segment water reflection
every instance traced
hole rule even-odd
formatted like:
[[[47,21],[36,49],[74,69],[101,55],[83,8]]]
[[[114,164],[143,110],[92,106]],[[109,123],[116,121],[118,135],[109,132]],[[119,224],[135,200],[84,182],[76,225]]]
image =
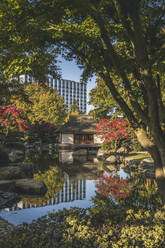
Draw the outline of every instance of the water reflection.
[[[63,164],[65,163],[72,164],[74,161],[73,154],[73,150],[72,152],[70,151],[66,151],[64,152],[60,152],[59,155],[59,162]]]
[[[61,191],[56,193],[56,197],[55,198],[51,198],[51,193],[49,187],[48,189],[47,195],[50,196],[50,197],[47,201],[46,198],[48,197],[40,198],[24,198],[19,202],[12,207],[10,208],[5,208],[5,210],[9,211],[13,211],[30,208],[35,208],[52,205],[56,205],[62,203],[69,202],[77,200],[84,200],[86,197],[86,181],[84,180],[77,180],[76,185],[77,186],[74,186],[70,183],[69,178],[69,177],[65,172],[64,177],[64,183]],[[55,194],[55,192],[52,193]]]
[[[81,156],[80,161],[74,159],[74,163],[66,163],[66,159],[61,160],[61,158],[57,167],[57,157],[62,158],[66,157],[70,158],[71,153],[67,154],[52,154],[52,158],[49,153],[44,153],[40,155],[35,153],[26,158],[26,161],[34,162],[34,178],[41,180],[46,184],[48,190],[44,197],[22,197],[21,201],[9,208],[4,209],[0,214],[4,218],[13,224],[18,225],[23,222],[27,222],[29,223],[38,218],[49,213],[49,212],[61,210],[64,208],[76,207],[80,207],[87,208],[93,204],[91,199],[95,194],[95,181],[100,173],[102,172],[102,166],[100,165],[93,164],[91,160],[86,156]]]
[[[90,162],[96,164],[101,163],[97,160],[96,155],[96,151],[91,150],[87,152],[87,150],[85,149],[80,149],[82,150],[74,151],[61,151],[57,154],[59,154],[59,163],[60,165],[67,164],[77,164],[75,165],[84,164],[86,162]]]
[[[103,195],[106,196],[111,196],[115,199],[122,199],[126,198],[131,194],[132,186],[130,183],[130,179],[128,178],[123,179],[118,175],[106,174],[102,174],[96,182],[96,187],[98,192]]]
[[[116,167],[115,172],[106,171],[106,166],[103,171],[102,164],[97,161],[96,157],[88,154],[84,156],[81,155],[77,156],[72,152],[67,151],[59,154],[52,153],[51,157],[48,153],[30,155],[27,159],[34,162],[34,178],[44,181],[48,190],[44,197],[33,198],[31,197],[22,197],[21,201],[9,208],[4,209],[0,214],[4,218],[16,225],[26,222],[30,223],[35,219],[54,211],[62,210],[63,208],[78,207],[87,208],[94,205],[103,204],[103,208],[107,207],[107,215],[109,212],[109,208],[113,206],[115,210],[117,206],[126,209],[134,208],[133,209],[143,208],[146,209],[156,209],[161,205],[161,201],[156,183],[153,179],[145,178],[141,172],[135,171],[133,172],[126,169],[122,169],[118,166]],[[57,158],[59,158],[59,162],[57,167]],[[102,207],[99,205],[100,211],[102,211]],[[103,203],[102,198],[108,205]]]

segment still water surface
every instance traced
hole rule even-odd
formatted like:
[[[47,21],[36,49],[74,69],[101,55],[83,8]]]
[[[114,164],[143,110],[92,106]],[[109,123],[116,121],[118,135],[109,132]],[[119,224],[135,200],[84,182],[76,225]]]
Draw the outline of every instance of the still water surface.
[[[48,214],[49,213],[64,209],[64,208],[68,209],[71,207],[76,207],[87,208],[93,206],[92,198],[96,195],[96,191],[98,191],[96,184],[101,174],[111,175],[115,173],[122,179],[131,178],[132,182],[136,184],[136,179],[133,180],[129,173],[125,171],[120,167],[114,172],[110,172],[107,170],[103,169],[101,162],[96,164],[96,160],[95,156],[91,157],[79,156],[76,160],[73,156],[73,153],[65,152],[58,155],[58,162],[56,156],[52,157],[47,154],[34,154],[36,155],[25,159],[28,160],[33,161],[36,167],[34,177],[41,179],[46,183],[48,190],[44,197],[39,197],[23,196],[21,200],[15,204],[10,208],[5,208],[0,212],[0,216],[7,220],[14,225],[18,225],[24,222],[30,223],[38,218]],[[143,179],[144,186],[150,188],[151,181],[144,182]],[[139,205],[142,200],[139,199],[134,199]],[[143,199],[141,204],[146,204]],[[146,189],[143,191],[146,192]]]

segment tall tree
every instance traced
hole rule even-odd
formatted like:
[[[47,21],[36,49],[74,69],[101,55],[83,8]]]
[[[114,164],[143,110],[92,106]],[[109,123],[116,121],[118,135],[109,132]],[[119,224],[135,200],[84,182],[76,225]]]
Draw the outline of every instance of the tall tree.
[[[79,115],[80,113],[79,107],[77,103],[76,99],[74,99],[72,104],[69,109],[69,115]]]
[[[36,1],[36,8],[45,8],[49,9],[49,15],[45,15],[45,29],[51,33],[54,44],[58,42],[65,48],[63,53],[66,58],[77,58],[77,61],[84,66],[84,78],[95,72],[103,79],[110,90],[113,97],[127,117],[136,134],[139,141],[144,148],[148,150],[154,160],[157,178],[165,178],[165,135],[163,127],[164,117],[164,106],[161,95],[163,80],[164,56],[165,46],[164,48],[165,33],[164,29],[165,21],[165,0],[158,1],[148,0],[144,1],[140,0],[130,0],[126,1],[120,0],[114,0],[110,1],[102,0],[93,1],[85,0],[80,2],[76,1],[53,1],[49,0],[45,1]],[[119,88],[116,84],[116,76],[119,78],[127,100],[119,93]],[[53,18],[47,18],[54,15],[59,11],[61,14],[61,19],[58,24]]]
[[[44,82],[46,74],[51,73],[57,76],[58,68],[56,62],[57,55],[59,49],[53,45],[49,41],[48,33],[46,30],[40,29],[40,22],[33,21],[35,15],[33,5],[33,1],[23,0],[2,0],[0,3],[0,69],[0,85],[1,93],[5,87],[4,83],[9,79],[17,79],[18,75],[26,73],[38,79],[39,81]]]
[[[81,1],[69,0],[39,0],[29,1],[23,0],[29,4],[33,14],[32,18],[33,22],[26,22],[31,23],[40,30],[46,33],[43,40],[49,41],[49,44],[63,46],[63,56],[69,59],[76,58],[78,63],[84,66],[84,71],[83,75],[84,79],[96,73],[103,79],[110,90],[113,97],[129,121],[141,145],[150,153],[154,160],[155,164],[156,177],[160,179],[165,178],[165,142],[164,121],[165,117],[164,105],[162,97],[164,79],[165,25],[165,0],[114,0],[110,1],[104,0],[85,0]],[[124,96],[120,94],[118,85],[116,83],[117,76],[124,91]],[[30,38],[34,37],[33,32]],[[40,39],[39,35],[36,40]]]
[[[24,86],[24,91],[27,97],[26,101],[23,101],[22,96],[17,95],[13,95],[11,99],[12,104],[14,104],[18,107],[23,109],[27,114],[28,119],[33,123],[37,121],[44,121],[53,124],[58,127],[64,123],[66,116],[66,112],[65,105],[61,96],[58,95],[57,92],[44,85],[39,85],[36,83],[31,83],[33,84],[28,84]]]

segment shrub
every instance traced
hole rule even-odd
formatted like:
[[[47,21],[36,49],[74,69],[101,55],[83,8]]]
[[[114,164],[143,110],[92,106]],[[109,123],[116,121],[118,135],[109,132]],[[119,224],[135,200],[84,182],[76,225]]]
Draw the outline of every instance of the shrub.
[[[50,214],[37,220],[30,224],[22,224],[14,230],[6,235],[0,242],[0,247],[11,248],[54,248],[62,247],[63,248],[97,248],[119,248],[123,247],[132,248],[134,247],[139,248],[164,248],[165,240],[165,218],[164,209],[157,210],[155,214],[152,210],[148,210],[140,209],[139,211],[135,211],[132,209],[125,211],[116,206],[114,207],[110,204],[106,212],[106,222],[99,223],[95,219],[96,213],[92,208],[88,213],[85,209],[72,208],[68,210],[65,209],[56,213]],[[105,215],[102,211],[98,211],[97,214]],[[123,212],[120,219],[119,218],[119,213]],[[119,222],[116,222],[117,218]]]

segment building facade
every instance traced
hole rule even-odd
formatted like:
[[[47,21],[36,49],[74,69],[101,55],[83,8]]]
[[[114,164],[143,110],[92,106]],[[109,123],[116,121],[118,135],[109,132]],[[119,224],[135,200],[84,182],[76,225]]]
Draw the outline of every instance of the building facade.
[[[86,180],[82,179],[78,180],[75,180],[75,187],[72,186],[74,185],[70,182],[69,175],[66,173],[64,173],[64,184],[61,191],[56,193],[56,198],[51,198],[48,200],[44,201],[41,203],[37,203],[37,201],[36,199],[36,203],[31,204],[25,203],[21,200],[21,201],[15,204],[11,207],[9,208],[5,208],[6,211],[15,211],[29,208],[33,208],[44,207],[50,205],[55,205],[66,202],[72,202],[78,200],[82,200],[86,199]]]
[[[86,115],[73,115],[69,118],[68,122],[58,129],[57,128],[57,132],[59,135],[59,143],[62,144],[81,145],[100,145],[102,144],[102,140],[101,139],[96,133],[96,129],[97,123],[93,118],[92,116]]]
[[[61,79],[54,79],[53,77],[49,76],[48,75],[47,79],[49,87],[54,88],[52,89],[57,90],[58,94],[61,95],[66,105],[66,106],[68,110],[73,103],[75,99],[76,101],[80,111],[84,114],[86,113],[87,109],[87,84],[82,82],[77,82],[69,80]],[[20,75],[20,77],[19,78],[22,83],[26,82],[30,83],[35,82],[37,81],[32,77],[28,75]]]

